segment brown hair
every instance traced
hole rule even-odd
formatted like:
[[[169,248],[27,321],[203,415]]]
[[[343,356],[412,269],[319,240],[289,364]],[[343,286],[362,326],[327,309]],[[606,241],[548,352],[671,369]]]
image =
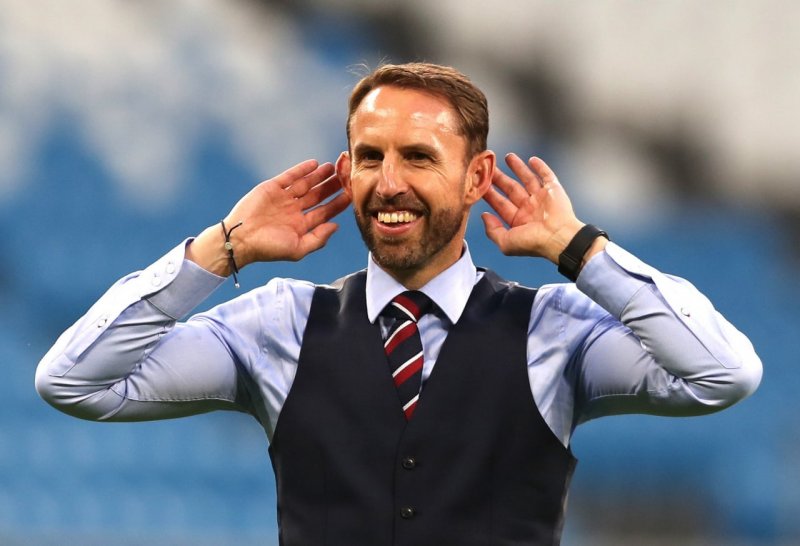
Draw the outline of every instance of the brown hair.
[[[451,67],[427,63],[407,63],[398,65],[390,64],[382,65],[361,79],[352,90],[349,101],[349,110],[346,127],[348,143],[350,142],[350,126],[353,115],[365,96],[378,87],[387,85],[424,91],[445,99],[452,105],[459,119],[459,134],[467,139],[467,161],[476,154],[486,149],[489,125],[487,100],[483,92],[474,85],[467,76]]]

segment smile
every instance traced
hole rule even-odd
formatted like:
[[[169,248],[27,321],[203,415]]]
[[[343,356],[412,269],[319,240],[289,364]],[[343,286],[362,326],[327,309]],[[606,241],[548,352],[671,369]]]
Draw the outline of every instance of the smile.
[[[412,222],[420,216],[410,211],[393,211],[391,212],[377,212],[377,220],[382,223],[389,224],[407,223]]]

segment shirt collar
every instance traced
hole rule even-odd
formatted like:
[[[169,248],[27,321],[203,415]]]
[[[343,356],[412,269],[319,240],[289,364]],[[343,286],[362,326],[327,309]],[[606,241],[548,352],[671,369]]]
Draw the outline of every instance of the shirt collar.
[[[459,260],[426,284],[420,290],[433,300],[453,324],[457,322],[465,307],[474,285],[478,279],[478,274],[465,240],[464,250]],[[366,291],[368,320],[374,323],[382,310],[393,298],[407,289],[377,265],[370,252],[367,269]]]

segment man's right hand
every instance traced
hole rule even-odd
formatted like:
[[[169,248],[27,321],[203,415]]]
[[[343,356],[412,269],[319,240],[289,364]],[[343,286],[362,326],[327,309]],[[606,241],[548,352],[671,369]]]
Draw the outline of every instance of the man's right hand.
[[[292,167],[275,177],[258,184],[237,203],[224,220],[228,230],[242,221],[241,226],[232,231],[230,237],[237,266],[241,269],[251,263],[259,261],[296,261],[325,245],[338,226],[330,220],[348,207],[350,200],[344,193],[340,193],[325,203],[321,204],[342,188],[331,163],[320,164],[315,160],[307,160]],[[218,223],[207,228],[188,246],[186,257],[212,273],[222,276],[231,275],[230,262],[221,225]]]

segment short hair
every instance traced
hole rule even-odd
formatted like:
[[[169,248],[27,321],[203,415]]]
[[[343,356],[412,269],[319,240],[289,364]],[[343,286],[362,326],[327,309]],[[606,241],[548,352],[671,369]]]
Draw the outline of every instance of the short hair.
[[[350,126],[353,115],[367,94],[380,86],[392,86],[423,91],[447,100],[456,112],[459,122],[459,134],[467,139],[467,161],[477,153],[486,150],[489,125],[487,100],[483,92],[471,82],[467,76],[452,67],[420,62],[401,64],[384,64],[365,76],[354,86],[349,99],[349,110],[346,127],[348,143],[350,143]]]

